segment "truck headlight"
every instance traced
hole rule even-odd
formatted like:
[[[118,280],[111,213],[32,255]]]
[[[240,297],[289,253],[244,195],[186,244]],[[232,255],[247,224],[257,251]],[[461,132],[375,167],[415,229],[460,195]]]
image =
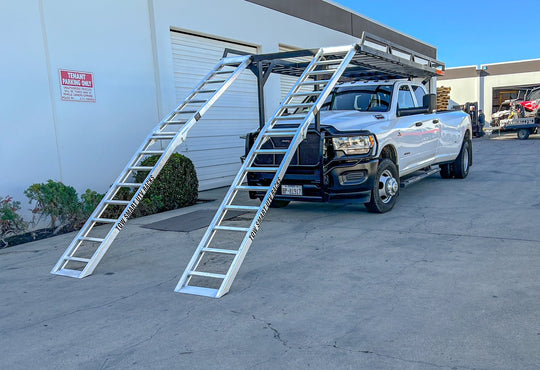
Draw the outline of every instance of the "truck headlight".
[[[373,135],[367,136],[356,136],[338,137],[332,138],[333,147],[337,152],[337,150],[344,151],[348,155],[352,155],[365,154],[369,152],[374,145],[375,141]]]

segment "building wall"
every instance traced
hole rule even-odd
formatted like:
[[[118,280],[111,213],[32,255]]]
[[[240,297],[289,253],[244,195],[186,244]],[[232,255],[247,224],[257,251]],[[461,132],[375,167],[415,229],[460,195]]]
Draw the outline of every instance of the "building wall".
[[[355,36],[280,12],[274,9],[243,0],[132,0],[128,3],[102,0],[83,2],[63,0],[22,0],[0,3],[0,27],[3,37],[3,56],[0,60],[0,96],[3,108],[0,112],[0,162],[4,172],[0,177],[0,196],[10,195],[27,204],[23,192],[30,184],[53,179],[75,187],[80,194],[88,188],[104,193],[156,123],[177,104],[171,43],[171,29],[253,45],[262,53],[278,52],[280,44],[309,48],[353,43],[358,40]],[[61,101],[59,69],[93,73],[96,102]],[[280,102],[280,78],[272,76],[264,87],[268,117]]]
[[[42,35],[41,14],[39,4],[33,0],[23,0],[16,2],[0,2],[0,33],[2,37],[2,56],[0,60],[0,99],[1,103],[0,116],[0,167],[3,171],[0,175],[0,197],[10,195],[22,202],[26,200],[23,194],[24,188],[37,180],[62,177],[56,140],[56,128],[49,83],[49,70],[47,64],[45,41]]]
[[[450,98],[460,104],[468,102],[479,102],[479,109],[483,110],[488,120],[489,120],[492,114],[493,88],[500,88],[536,85],[540,85],[540,59],[531,60],[502,63],[486,64],[479,67],[473,66],[450,68],[446,70],[446,75],[438,79],[437,86],[448,86],[452,87]]]
[[[24,0],[16,2],[2,2],[1,18],[4,38],[9,44],[3,46],[7,60],[2,59],[2,100],[8,110],[2,109],[0,120],[2,131],[0,142],[2,167],[5,171],[0,180],[0,196],[9,194],[26,204],[23,190],[33,183],[44,182],[49,179],[58,180],[75,187],[81,194],[87,187],[102,192],[106,190],[158,118],[151,39],[149,29],[148,6],[146,0],[132,0],[128,17],[124,3],[101,0],[86,2]],[[60,93],[59,69],[93,72],[96,98],[96,103],[62,101]]]
[[[437,82],[437,86],[451,87],[450,95],[450,99],[461,105],[470,102],[474,102],[478,101],[478,79],[474,77],[465,78],[453,80],[447,80],[441,81],[440,78]]]

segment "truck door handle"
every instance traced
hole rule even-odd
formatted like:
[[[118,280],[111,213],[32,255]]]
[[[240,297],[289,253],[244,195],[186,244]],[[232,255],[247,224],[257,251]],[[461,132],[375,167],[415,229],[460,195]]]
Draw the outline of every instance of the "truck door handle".
[[[423,123],[421,122],[417,122],[416,121],[415,126],[419,127],[423,125]]]
[[[441,121],[439,119],[435,119],[432,121],[434,124],[437,124]]]

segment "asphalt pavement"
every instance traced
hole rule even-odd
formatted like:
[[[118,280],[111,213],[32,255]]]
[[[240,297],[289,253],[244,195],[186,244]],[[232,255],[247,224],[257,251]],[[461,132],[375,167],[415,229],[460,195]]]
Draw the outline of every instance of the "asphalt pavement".
[[[217,200],[129,221],[91,277],[77,279],[51,275],[50,271],[73,237],[74,233],[0,250],[0,369],[103,369],[108,368],[163,369],[539,369],[540,364],[540,134],[522,142],[511,134],[473,140],[474,164],[466,180],[443,180],[436,174],[403,190],[393,211],[383,215],[369,214],[362,205],[342,204],[291,203],[287,208],[270,209],[228,294],[216,299],[172,292],[205,230],[187,232],[157,231],[140,226],[195,211],[216,208],[225,188],[200,193],[202,198]]]

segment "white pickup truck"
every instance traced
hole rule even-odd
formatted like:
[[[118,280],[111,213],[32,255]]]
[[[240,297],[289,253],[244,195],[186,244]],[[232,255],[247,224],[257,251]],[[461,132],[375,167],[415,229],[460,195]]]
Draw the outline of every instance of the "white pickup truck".
[[[423,85],[404,80],[343,83],[334,89],[320,111],[320,130],[310,130],[298,150],[290,165],[272,204],[275,208],[285,206],[291,201],[348,202],[364,203],[369,211],[379,213],[387,212],[392,209],[399,194],[400,186],[440,171],[441,178],[467,178],[472,161],[471,123],[468,115],[460,111],[435,112],[435,96],[427,93]],[[273,177],[270,173],[249,173],[248,180],[249,185],[267,186]],[[265,166],[280,163],[279,155],[270,154],[258,157],[256,165]],[[265,148],[275,148],[286,147],[290,139],[278,137],[268,141]],[[247,154],[258,132],[248,134],[246,141]],[[260,198],[265,195],[254,191],[249,193],[251,198]]]

